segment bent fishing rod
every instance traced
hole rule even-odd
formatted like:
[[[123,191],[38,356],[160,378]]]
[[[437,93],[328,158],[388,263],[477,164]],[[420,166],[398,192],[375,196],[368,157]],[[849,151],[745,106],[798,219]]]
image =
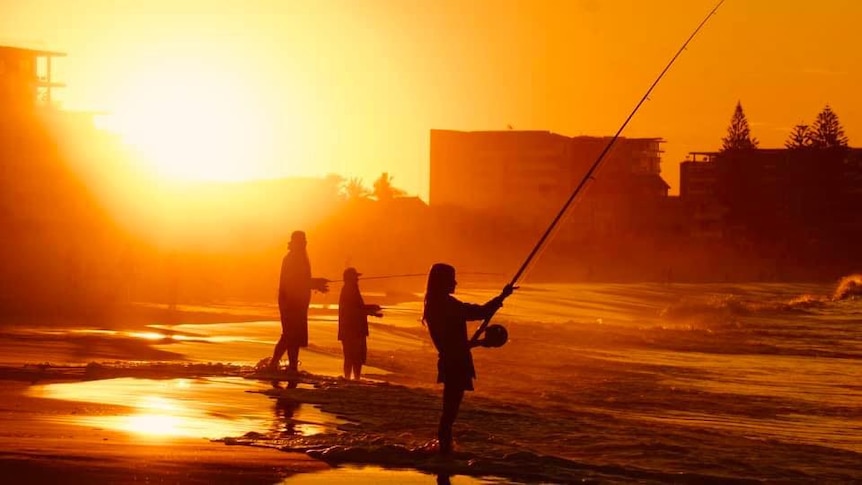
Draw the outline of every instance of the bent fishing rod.
[[[687,46],[719,8],[725,0],[720,0],[695,29],[649,87],[646,92],[590,167],[534,247],[513,277],[508,286],[514,287],[529,265],[573,202],[586,184],[592,177],[604,158],[614,145],[624,129],[637,112],[641,106],[648,98],[651,93]],[[491,317],[487,317],[477,329],[471,338],[471,342],[476,343],[483,332],[489,324]]]

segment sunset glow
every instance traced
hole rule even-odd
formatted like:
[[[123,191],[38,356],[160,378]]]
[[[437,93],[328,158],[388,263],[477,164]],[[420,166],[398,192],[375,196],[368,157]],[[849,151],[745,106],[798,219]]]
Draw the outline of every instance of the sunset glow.
[[[115,111],[103,121],[105,127],[117,132],[149,162],[154,173],[167,179],[193,181],[208,180],[233,181],[269,177],[263,167],[263,161],[273,156],[271,149],[272,124],[265,111],[254,97],[253,89],[237,75],[216,69],[214,65],[177,61],[158,63],[130,76],[128,82],[119,89]]]
[[[433,128],[468,130],[526,129],[549,130],[569,136],[612,134],[671,55],[715,2],[549,1],[529,5],[518,2],[435,2],[431,4],[377,0],[362,2],[210,2],[194,0],[183,2],[17,1],[5,2],[0,22],[5,38],[27,46],[49,46],[70,53],[54,68],[57,79],[69,85],[56,95],[67,107],[104,109],[117,115],[111,123],[150,159],[153,169],[167,178],[185,180],[226,180],[334,173],[371,179],[386,170],[411,194],[427,195],[428,131]],[[678,165],[689,151],[717,149],[735,102],[743,101],[761,145],[779,147],[795,124],[809,122],[827,102],[838,112],[852,142],[859,135],[859,50],[853,48],[853,22],[862,8],[856,1],[787,2],[777,9],[771,2],[726,2],[706,34],[695,40],[623,134],[667,139],[662,165],[672,192],[678,189]]]
[[[858,48],[860,0],[185,0],[0,0],[0,395],[0,476],[11,483],[384,483],[677,483],[862,483],[862,261],[857,245],[862,236],[862,49]]]

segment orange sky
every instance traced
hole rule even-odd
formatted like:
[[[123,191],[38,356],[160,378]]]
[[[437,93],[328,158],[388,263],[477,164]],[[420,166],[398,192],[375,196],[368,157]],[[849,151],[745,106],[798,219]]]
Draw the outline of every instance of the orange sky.
[[[195,142],[215,144],[207,153],[220,156],[224,176],[262,177],[336,172],[363,177],[367,183],[386,170],[409,192],[427,196],[428,129],[545,129],[568,135],[612,135],[670,57],[715,3],[711,0],[569,0],[563,1],[431,0],[245,0],[1,0],[0,5],[0,44],[64,50],[70,57],[60,60],[56,76],[69,85],[60,96],[66,107],[128,110],[151,121],[167,108],[156,109],[160,99],[191,100],[186,107],[207,112],[196,119],[175,109],[172,123],[148,134],[161,140],[180,126],[201,125]],[[684,53],[625,131],[626,136],[661,136],[667,140],[663,174],[676,191],[679,163],[688,151],[717,149],[737,100],[741,100],[762,147],[780,146],[795,123],[811,122],[827,102],[838,114],[852,145],[862,145],[862,116],[858,87],[862,82],[862,52],[856,46],[862,1],[729,0]],[[234,114],[244,128],[219,122],[226,111]],[[252,152],[241,164],[233,159]]]

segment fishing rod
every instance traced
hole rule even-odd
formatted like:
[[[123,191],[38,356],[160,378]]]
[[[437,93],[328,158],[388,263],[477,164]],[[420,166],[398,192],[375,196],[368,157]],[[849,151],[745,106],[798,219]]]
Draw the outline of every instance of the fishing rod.
[[[533,248],[508,285],[514,287],[530,263],[544,244],[569,207],[600,165],[606,155],[614,145],[624,129],[642,105],[648,98],[652,91],[692,40],[723,3],[725,0],[720,0],[704,19],[700,23],[660,73],[608,143],[571,194],[547,229]],[[471,343],[476,343],[479,337],[489,324],[491,317],[487,317],[474,333],[471,339]]]

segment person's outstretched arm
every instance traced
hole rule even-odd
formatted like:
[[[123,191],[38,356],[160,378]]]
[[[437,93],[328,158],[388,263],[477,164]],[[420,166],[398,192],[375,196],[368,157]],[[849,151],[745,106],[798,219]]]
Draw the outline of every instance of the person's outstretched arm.
[[[382,317],[383,316],[380,305],[374,304],[364,304],[364,310],[367,315],[378,317]]]
[[[466,317],[466,319],[471,321],[476,320],[484,320],[492,317],[497,310],[503,306],[503,301],[514,291],[515,287],[511,285],[506,285],[499,295],[482,305],[466,303],[462,303],[462,311]]]
[[[328,284],[329,280],[325,278],[316,278],[312,277],[310,280],[310,289],[318,291],[325,293],[329,291]]]

